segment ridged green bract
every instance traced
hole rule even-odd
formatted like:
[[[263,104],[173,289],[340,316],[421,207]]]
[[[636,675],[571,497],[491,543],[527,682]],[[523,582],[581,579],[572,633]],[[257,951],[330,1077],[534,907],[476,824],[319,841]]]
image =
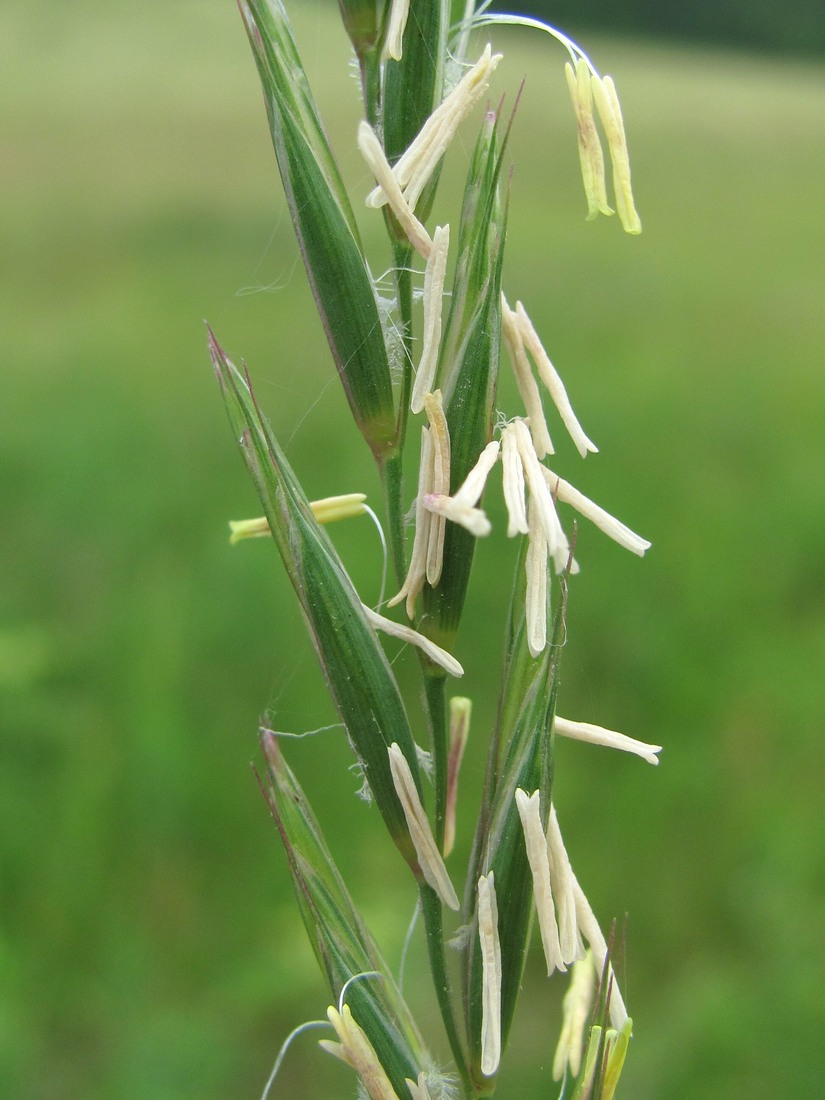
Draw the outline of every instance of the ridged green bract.
[[[557,690],[556,662],[563,615],[557,613],[553,639],[538,659],[530,656],[527,644],[524,605],[525,588],[524,571],[526,544],[520,556],[511,609],[503,681],[496,732],[490,750],[483,804],[487,808],[477,830],[468,880],[467,912],[475,912],[475,888],[480,874],[495,873],[502,966],[501,1011],[502,1052],[505,1048],[517,1001],[526,957],[533,910],[533,883],[514,791],[520,787],[529,793],[541,790],[541,817],[545,826],[549,815],[552,779],[551,729]],[[473,1073],[480,1084],[486,1080],[481,1076],[482,970],[476,918],[464,962],[464,1001]]]
[[[400,61],[388,59],[385,64],[383,112],[383,138],[386,155],[392,165],[406,150],[443,97],[445,45],[449,28],[447,7],[439,0],[412,0],[403,41],[402,57]]]
[[[451,493],[460,486],[492,435],[499,367],[501,274],[506,217],[498,192],[503,150],[497,140],[498,118],[488,113],[477,142],[464,193],[457,262],[450,307],[440,357],[439,372],[451,442]],[[475,547],[475,537],[456,524],[447,524],[441,582],[435,590],[426,585],[424,591],[426,630],[437,643],[451,650],[463,608]]]
[[[395,447],[395,423],[390,368],[372,282],[365,262],[354,216],[315,106],[281,0],[249,0],[240,5],[262,83],[277,161],[304,263],[333,357],[357,425],[377,457],[383,457]]]
[[[272,786],[268,792],[270,807],[283,840],[304,925],[319,964],[327,979],[333,1003],[337,1005],[343,986],[355,975],[374,971],[382,977],[368,976],[348,984],[344,998],[373,1046],[399,1097],[406,1094],[405,1077],[415,1079],[428,1057],[412,1015],[364,923],[337,868],[302,789],[283,758],[276,737],[268,733],[263,746]]]
[[[417,0],[411,3],[403,40],[402,58],[398,61],[389,58],[384,61],[382,80],[373,87],[379,102],[372,104],[367,100],[368,117],[377,122],[388,161],[393,165],[411,144],[431,114],[441,103],[444,93],[444,62],[449,24],[448,12],[442,0]],[[394,263],[398,269],[409,267],[411,254],[409,241],[388,205],[384,207],[384,217],[394,250]],[[429,217],[441,173],[439,165],[426,185],[416,205],[416,215],[423,223]]]
[[[395,791],[389,763],[388,746],[397,741],[420,788],[415,748],[398,686],[374,630],[367,621],[360,600],[328,536],[315,519],[308,501],[244,379],[209,332],[210,352],[230,418],[289,577],[295,589],[326,680],[374,798],[395,843],[415,871],[418,866],[404,815]]]

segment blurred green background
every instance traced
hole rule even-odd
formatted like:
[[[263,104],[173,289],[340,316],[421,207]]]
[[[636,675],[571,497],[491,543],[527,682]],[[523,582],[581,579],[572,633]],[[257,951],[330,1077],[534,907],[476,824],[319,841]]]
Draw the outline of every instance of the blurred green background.
[[[785,0],[781,5],[772,0],[728,0],[723,5],[714,0],[682,0],[677,4],[662,3],[658,0],[624,0],[620,5],[613,0],[589,0],[585,6],[575,0],[515,0],[511,5],[504,0],[492,0],[493,10],[515,11],[548,20],[571,31],[602,29],[646,39],[657,38],[707,43],[733,50],[751,49],[773,53],[802,54],[821,57],[825,49],[825,23],[820,5],[809,0]]]
[[[0,859],[0,1096],[123,1100],[258,1097],[282,1039],[296,1023],[323,1015],[327,1001],[292,903],[282,852],[249,767],[262,712],[282,731],[306,731],[335,720],[278,557],[265,541],[229,549],[225,521],[258,511],[207,362],[202,319],[207,316],[231,355],[249,360],[260,398],[311,496],[363,489],[377,502],[377,479],[348,415],[305,284],[272,155],[253,64],[234,5],[213,0],[113,5],[13,1],[0,9],[0,303],[4,365],[0,394]],[[820,64],[589,36],[585,45],[622,94],[644,235],[630,240],[612,220],[587,225],[561,54],[528,34],[502,31],[495,96],[528,79],[510,150],[514,167],[505,287],[529,308],[601,453],[582,464],[562,441],[557,468],[655,544],[641,562],[590,530],[581,530],[559,709],[664,745],[661,768],[571,742],[559,747],[556,802],[577,874],[603,921],[629,913],[625,993],[637,1026],[621,1094],[629,1099],[821,1095],[825,908],[822,685],[825,650],[823,379],[825,72]],[[371,812],[358,801],[340,732],[295,743],[290,757],[332,838],[334,850],[391,961],[397,962],[415,895]],[[466,853],[495,693],[514,548],[499,531],[482,546],[458,654],[469,670],[461,688],[475,699],[474,741],[463,782],[465,816],[455,866]],[[346,177],[357,196],[370,182],[353,149],[359,98],[333,5],[300,0],[296,31]],[[547,1097],[562,983],[547,984],[537,950],[501,1089],[502,1097]],[[352,1096],[352,1076],[303,1037],[289,1055],[275,1096]],[[381,549],[366,520],[333,532],[364,598],[377,598]],[[454,220],[469,128],[446,173],[438,219]],[[379,223],[363,217],[378,271],[386,261]],[[412,999],[431,1015],[426,982]],[[410,973],[424,966],[416,941]]]

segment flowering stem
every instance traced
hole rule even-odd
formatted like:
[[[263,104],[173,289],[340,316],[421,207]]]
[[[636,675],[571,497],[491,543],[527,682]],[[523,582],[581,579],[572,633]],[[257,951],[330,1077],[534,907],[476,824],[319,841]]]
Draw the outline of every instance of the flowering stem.
[[[448,976],[445,952],[441,901],[433,889],[422,883],[420,887],[420,904],[424,921],[430,965],[437,998],[449,1044],[466,1096],[471,1097],[473,1093],[464,1045],[459,1034],[453,1010],[450,981]]]

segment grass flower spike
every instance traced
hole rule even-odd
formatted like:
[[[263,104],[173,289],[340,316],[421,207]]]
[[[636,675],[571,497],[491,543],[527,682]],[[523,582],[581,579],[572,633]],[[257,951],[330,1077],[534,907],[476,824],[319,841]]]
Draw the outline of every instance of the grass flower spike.
[[[488,44],[474,62],[467,57],[472,30],[509,21],[548,31],[572,56],[565,74],[577,118],[580,161],[590,218],[609,213],[600,127],[610,152],[618,218],[629,233],[638,231],[622,115],[613,84],[564,33],[530,18],[493,14],[485,0],[338,0],[343,26],[352,45],[363,102],[354,142],[375,182],[365,205],[381,211],[387,255],[365,243],[290,26],[286,0],[238,0],[260,80],[274,152],[310,291],[354,422],[378,468],[384,515],[334,480],[344,461],[324,463],[325,497],[312,502],[259,402],[245,364],[237,368],[209,329],[208,346],[235,440],[261,502],[262,517],[230,523],[232,543],[263,537],[278,551],[338,720],[323,727],[352,751],[352,766],[322,780],[335,785],[335,836],[327,841],[306,793],[284,757],[294,742],[262,720],[259,733],[265,768],[258,781],[282,844],[299,914],[326,986],[327,1017],[337,1036],[320,1046],[357,1072],[359,1096],[382,1100],[480,1100],[493,1095],[505,1060],[527,966],[541,966],[531,932],[536,915],[551,998],[560,972],[571,971],[552,1075],[578,1077],[574,1096],[612,1100],[633,1028],[613,973],[612,952],[573,871],[555,812],[556,735],[615,748],[656,764],[660,748],[605,728],[558,717],[559,673],[579,583],[567,506],[637,556],[651,545],[549,468],[556,414],[581,458],[597,453],[521,300],[511,307],[502,291],[510,204],[518,201],[518,175],[508,184],[510,149],[520,119],[489,104],[491,78],[504,59]],[[400,857],[412,871],[382,912],[407,923],[416,890],[428,984],[452,1063],[437,1069],[401,987],[354,900],[362,889],[388,889],[391,877],[350,890],[338,862],[354,815],[371,834],[365,852]],[[502,608],[503,659],[497,711],[476,716],[469,740],[470,698],[449,696],[450,676],[472,685],[493,675],[478,635],[458,638],[466,607],[478,599],[471,584],[477,539],[486,551],[510,553],[514,577],[508,611]],[[381,575],[380,596],[361,597],[346,566],[360,525],[342,531],[334,522],[368,513],[380,528],[384,562],[371,539],[351,576]],[[466,159],[463,188],[453,205],[441,201],[446,156]],[[499,382],[502,351],[510,360],[521,406],[513,411]],[[383,613],[388,563],[396,580],[389,608],[403,603],[403,624]],[[319,784],[339,756],[321,750],[308,781]],[[457,792],[465,756],[481,790]],[[502,584],[483,592],[484,631]],[[500,463],[504,511],[488,484]],[[344,446],[345,427],[337,424],[325,447]],[[465,150],[455,135],[477,128]]]

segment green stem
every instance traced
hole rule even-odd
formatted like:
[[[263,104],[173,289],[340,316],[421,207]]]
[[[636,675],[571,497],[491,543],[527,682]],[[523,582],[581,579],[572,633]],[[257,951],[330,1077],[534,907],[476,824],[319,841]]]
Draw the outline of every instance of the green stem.
[[[371,126],[377,130],[380,124],[381,73],[380,54],[375,50],[370,50],[360,59],[362,91],[366,117]]]
[[[459,1034],[453,1010],[450,980],[448,976],[444,940],[441,902],[433,889],[422,883],[420,887],[420,902],[425,928],[430,966],[438,1002],[451,1051],[467,1097],[473,1097],[474,1091],[470,1077],[465,1049]]]
[[[396,450],[382,459],[379,464],[384,494],[385,515],[388,523],[390,553],[398,587],[402,586],[406,575],[406,561],[404,543],[404,524],[402,494],[403,477],[402,472],[402,457],[400,451]]]

